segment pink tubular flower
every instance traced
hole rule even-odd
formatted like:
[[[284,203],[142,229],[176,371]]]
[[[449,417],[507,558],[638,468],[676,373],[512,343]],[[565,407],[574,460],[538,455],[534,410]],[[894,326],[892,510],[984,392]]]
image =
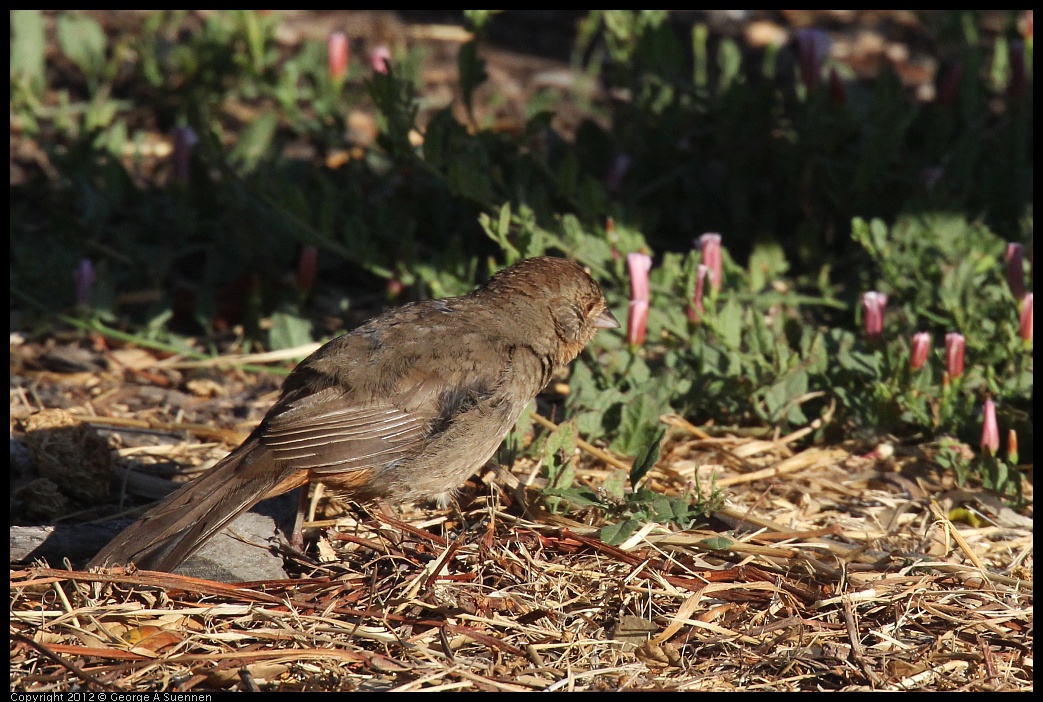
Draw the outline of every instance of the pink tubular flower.
[[[864,293],[862,302],[864,310],[864,321],[865,333],[870,340],[878,339],[882,335],[883,329],[883,315],[887,302],[887,296],[882,293],[874,291]]]
[[[330,33],[328,40],[328,68],[331,79],[336,83],[342,83],[346,77],[349,60],[349,48],[348,39],[345,33],[339,31]]]
[[[983,429],[981,443],[982,450],[989,452],[989,455],[995,456],[998,452],[1000,444],[999,430],[997,421],[995,404],[991,399],[985,401],[984,410]]]
[[[919,332],[913,335],[912,348],[910,360],[910,368],[914,370],[922,368],[925,364],[927,360],[930,348],[931,340],[931,336],[929,332]]]
[[[645,340],[647,332],[647,322],[649,307],[649,302],[645,300],[630,301],[627,328],[627,340],[630,345],[635,347],[643,344]]]
[[[947,374],[949,379],[955,379],[961,376],[964,371],[965,337],[961,334],[954,332],[949,332],[945,338],[945,346]]]
[[[79,264],[73,273],[76,299],[76,305],[83,307],[89,307],[91,303],[92,292],[96,279],[96,275],[92,263],[90,259],[85,258],[80,260]]]
[[[1021,338],[1026,342],[1033,342],[1033,293],[1029,292],[1023,297],[1019,317],[1019,329]]]
[[[650,256],[640,253],[631,253],[627,255],[627,262],[631,285],[631,301],[642,300],[647,301],[650,299],[649,288],[649,273],[652,265],[652,261]]]
[[[1018,440],[1016,430],[1012,428],[1008,432],[1008,443],[1007,454],[1009,462],[1016,465],[1019,463]]]
[[[377,73],[387,73],[389,65],[391,61],[391,52],[388,46],[382,44],[374,48],[370,53],[370,61],[371,69]]]
[[[722,261],[721,244],[722,238],[719,233],[705,233],[698,238],[697,243],[701,251],[702,257],[702,263],[709,267],[711,285],[715,291],[720,290],[722,282]]]
[[[1024,248],[1022,244],[1018,243],[1008,243],[1005,256],[1008,284],[1012,293],[1016,299],[1020,299],[1024,297],[1026,290],[1023,264]]]
[[[633,346],[639,346],[644,342],[647,330],[647,321],[649,306],[649,274],[652,264],[652,260],[648,255],[639,253],[629,253],[627,257],[627,263],[630,276],[631,288],[631,300],[629,310],[627,330],[627,342]]]
[[[703,301],[705,282],[710,270],[708,266],[704,264],[700,264],[698,268],[695,291],[692,302],[688,310],[688,318],[691,323],[698,323],[705,311]]]
[[[299,291],[306,292],[310,290],[314,283],[316,275],[318,249],[314,246],[305,246],[302,251],[299,260],[296,273],[296,283]]]
[[[796,41],[801,81],[809,91],[816,89],[820,83],[822,63],[829,53],[831,43],[827,34],[821,30],[810,28],[803,28],[796,33]]]

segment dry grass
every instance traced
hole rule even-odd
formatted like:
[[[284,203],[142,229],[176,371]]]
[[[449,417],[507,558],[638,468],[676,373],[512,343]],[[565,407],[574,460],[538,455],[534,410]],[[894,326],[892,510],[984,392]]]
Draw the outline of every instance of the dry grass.
[[[539,467],[521,459],[508,472],[488,470],[463,491],[460,510],[361,515],[351,512],[313,524],[329,528],[318,546],[324,565],[309,564],[300,579],[231,585],[150,572],[87,573],[15,564],[10,571],[11,689],[20,691],[261,690],[1030,690],[1032,686],[1032,483],[1024,481],[1028,506],[1018,514],[984,491],[958,487],[926,446],[900,447],[888,458],[858,455],[844,446],[796,448],[819,423],[775,440],[741,438],[719,430],[711,434],[677,417],[663,417],[671,431],[648,486],[663,492],[683,491],[714,480],[727,502],[703,528],[684,532],[650,523],[617,548],[599,541],[595,514],[550,515],[538,508]],[[224,428],[233,406],[251,406],[255,418],[268,407],[273,381],[225,374],[220,393],[187,397],[172,388],[193,386],[164,370],[140,370],[139,385],[127,385],[124,373],[55,374],[33,369],[39,349],[12,346],[11,415],[14,421],[44,406],[63,406],[106,419],[123,463],[201,463],[237,438]],[[626,462],[587,445],[577,455],[577,475],[593,487]],[[126,486],[146,496],[159,478],[134,474]],[[74,522],[113,515],[110,505],[66,516]]]
[[[472,500],[466,512],[414,512],[398,518],[343,516],[329,533],[337,558],[298,580],[230,585],[150,572],[81,573],[44,567],[11,568],[10,587],[12,690],[272,690],[870,690],[1029,690],[1032,686],[1032,522],[986,496],[954,488],[917,450],[882,461],[850,455],[844,448],[792,450],[789,442],[708,436],[675,418],[663,418],[676,427],[651,481],[660,490],[673,490],[714,473],[729,499],[709,528],[680,532],[651,523],[618,548],[603,544],[592,527],[529,509],[532,492],[494,488]],[[958,504],[979,515],[977,526],[954,523],[947,517]],[[610,467],[588,456],[585,477],[595,484]],[[533,466],[519,463],[513,473],[520,483],[530,479]]]

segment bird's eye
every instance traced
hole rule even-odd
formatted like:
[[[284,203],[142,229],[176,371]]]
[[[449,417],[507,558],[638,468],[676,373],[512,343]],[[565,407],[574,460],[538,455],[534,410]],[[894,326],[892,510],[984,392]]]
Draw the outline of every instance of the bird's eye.
[[[580,337],[581,331],[589,316],[589,312],[585,313],[585,307],[578,305],[570,305],[568,308],[568,313],[562,315],[559,320],[562,329],[566,336],[570,341],[574,341]]]

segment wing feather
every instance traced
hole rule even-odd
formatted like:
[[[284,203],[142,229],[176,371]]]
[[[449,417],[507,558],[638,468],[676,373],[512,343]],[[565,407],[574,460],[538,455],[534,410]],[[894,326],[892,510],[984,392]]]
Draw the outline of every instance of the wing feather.
[[[378,468],[411,455],[425,444],[435,417],[421,407],[411,410],[400,409],[388,399],[376,399],[363,404],[351,393],[335,385],[298,401],[289,400],[283,410],[268,419],[259,436],[261,444],[267,448],[277,462],[290,461],[299,469],[310,470],[314,475]]]

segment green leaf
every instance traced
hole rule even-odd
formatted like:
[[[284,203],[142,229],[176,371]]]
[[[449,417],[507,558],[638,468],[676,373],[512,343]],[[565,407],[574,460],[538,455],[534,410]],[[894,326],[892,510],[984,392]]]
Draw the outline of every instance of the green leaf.
[[[556,457],[547,463],[549,478],[549,482],[552,488],[564,490],[572,490],[575,479],[575,471],[570,458],[560,462]]]
[[[625,498],[625,484],[628,478],[627,470],[616,470],[611,472],[605,480],[602,486],[607,496],[617,501],[622,502]]]
[[[687,496],[670,496],[657,493],[650,503],[653,520],[660,523],[671,523],[686,527],[690,521],[690,510]]]
[[[37,95],[43,92],[45,77],[45,56],[46,42],[43,17],[39,10],[12,10],[10,14],[11,37],[10,68],[11,77]]]
[[[660,423],[649,441],[642,449],[635,458],[630,471],[630,477],[631,485],[636,487],[643,477],[653,468],[661,453],[661,443],[665,435],[666,427]]]
[[[484,206],[491,206],[493,199],[493,189],[490,174],[492,167],[489,155],[481,141],[473,139],[457,142],[454,157],[450,159],[446,174],[447,181],[454,193],[474,201]]]
[[[548,457],[559,452],[565,456],[571,458],[575,451],[578,439],[575,422],[571,420],[561,423],[548,437],[544,449],[544,456]]]
[[[611,545],[618,545],[622,543],[634,533],[641,525],[640,521],[633,519],[629,519],[619,523],[607,525],[603,527],[600,533],[600,539],[604,542]]]
[[[368,84],[370,94],[378,109],[384,140],[392,156],[398,161],[411,162],[415,157],[415,151],[409,140],[409,134],[415,125],[419,107],[415,86],[410,81],[397,77],[394,69],[390,67],[387,73],[374,73]]]
[[[511,217],[511,210],[509,202],[501,206],[496,222],[487,214],[482,212],[479,216],[479,222],[486,235],[496,243],[504,254],[508,265],[518,262],[522,259],[522,253],[509,241]]]
[[[713,550],[724,551],[730,550],[734,544],[734,540],[725,536],[718,536],[702,540],[697,543]]]
[[[465,23],[471,31],[478,33],[482,32],[485,26],[493,16],[504,11],[502,10],[464,10],[463,12]]]
[[[882,220],[874,218],[869,225],[872,244],[875,250],[878,255],[885,256],[888,242],[888,231],[887,226]]]
[[[763,291],[771,283],[786,273],[789,268],[782,246],[777,242],[773,241],[769,242],[765,241],[756,244],[749,258],[748,267],[750,278],[750,292],[757,293]]]
[[[657,401],[647,393],[638,393],[637,397],[623,404],[617,435],[612,445],[615,450],[627,455],[636,455],[639,451],[648,446],[657,431],[659,423],[659,418],[663,408]]]
[[[514,431],[522,434],[528,431],[532,424],[532,416],[536,408],[535,402],[529,402],[522,411],[518,419],[515,424]]]
[[[244,173],[252,173],[270,150],[278,122],[277,112],[265,111],[255,120],[249,123],[241,134],[238,141],[230,154],[231,160],[239,166]]]
[[[853,240],[861,245],[865,250],[871,254],[876,253],[873,249],[870,235],[869,224],[863,219],[859,217],[855,217],[852,221],[851,226],[851,236]]]
[[[807,393],[808,387],[808,375],[802,371],[796,371],[782,377],[764,393],[764,401],[769,414],[770,421],[777,423],[787,421],[794,424],[801,423],[806,420],[795,399]]]
[[[803,424],[808,421],[800,405],[796,400],[808,393],[809,379],[807,373],[801,370],[798,370],[788,375],[786,381],[788,400],[790,404],[784,419],[792,424]]]
[[[271,318],[272,324],[269,334],[269,347],[273,350],[292,348],[312,343],[312,326],[311,322],[298,316],[282,312],[275,312]]]
[[[542,490],[543,495],[564,499],[574,506],[579,507],[592,507],[603,506],[596,494],[587,489],[567,488],[557,488],[549,487]]]
[[[731,296],[721,310],[718,319],[721,341],[728,349],[735,350],[740,349],[742,327],[743,311],[741,306],[735,298]]]
[[[718,49],[718,64],[720,68],[720,76],[719,80],[721,92],[727,90],[738,77],[741,83],[742,50],[736,42],[729,38],[723,38]]]
[[[91,17],[68,12],[60,15],[57,21],[57,37],[63,53],[73,62],[90,81],[94,81],[102,71],[105,61],[106,37],[100,25]]]
[[[458,57],[459,80],[465,106],[469,116],[473,117],[473,109],[472,102],[474,90],[484,82],[488,76],[485,70],[485,61],[478,56],[478,40],[474,39],[462,45],[459,50]]]

